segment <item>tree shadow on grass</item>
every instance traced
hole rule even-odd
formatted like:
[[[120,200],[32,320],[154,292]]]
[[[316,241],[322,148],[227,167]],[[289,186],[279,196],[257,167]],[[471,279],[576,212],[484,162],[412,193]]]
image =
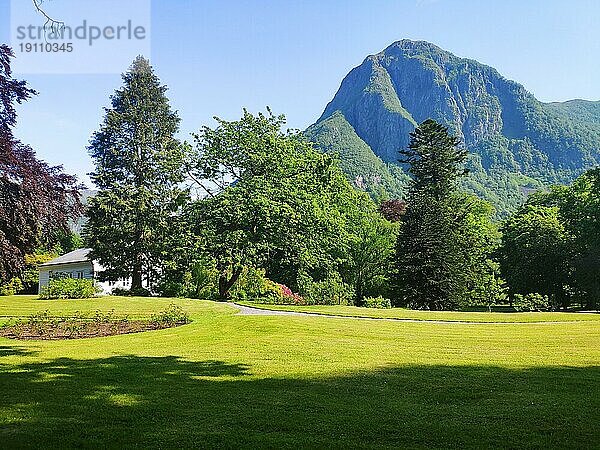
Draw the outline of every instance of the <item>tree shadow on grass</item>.
[[[36,352],[24,347],[10,346],[4,346],[0,345],[0,357],[11,356],[23,356],[32,355],[38,352]]]
[[[487,366],[403,366],[337,376],[305,379],[255,377],[248,366],[217,361],[192,362],[173,357],[121,356],[94,360],[57,359],[52,361],[0,367],[0,447],[61,447],[165,448],[182,447],[462,447],[594,447],[600,444],[600,367],[574,368],[547,367],[518,370]]]

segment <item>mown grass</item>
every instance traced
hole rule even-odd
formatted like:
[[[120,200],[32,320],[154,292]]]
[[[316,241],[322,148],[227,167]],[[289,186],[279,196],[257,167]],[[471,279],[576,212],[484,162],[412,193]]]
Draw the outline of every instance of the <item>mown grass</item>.
[[[246,301],[239,304],[256,308],[283,311],[292,311],[316,314],[349,317],[379,318],[407,320],[460,322],[495,323],[517,323],[591,321],[600,321],[600,314],[596,313],[543,312],[517,312],[513,313],[499,312],[468,312],[446,311],[423,311],[400,308],[382,309],[335,305],[329,306],[320,305],[306,306],[282,305],[273,305]]]
[[[31,313],[44,308],[58,312],[114,309],[118,312],[149,314],[174,301],[189,311],[193,323],[178,328],[102,338],[67,341],[20,342],[0,338],[0,448],[82,448],[269,447],[396,448],[400,447],[457,448],[517,447],[592,448],[600,444],[600,325],[594,321],[544,324],[509,325],[345,320],[322,317],[268,316],[241,316],[229,305],[202,301],[113,298],[90,301],[66,301],[40,307],[36,299],[0,298],[0,315]]]
[[[235,310],[228,309],[216,302],[200,302],[195,300],[164,298],[156,298],[150,299],[142,297],[99,297],[83,300],[43,300],[35,296],[29,296],[0,297],[0,319],[8,317],[26,317],[38,311],[48,311],[52,314],[58,315],[63,314],[72,314],[76,312],[92,313],[98,310],[106,312],[114,309],[117,315],[128,315],[133,318],[148,318],[151,314],[165,309],[172,303],[176,303],[191,314],[198,311],[205,315],[208,311],[229,312],[234,315]]]

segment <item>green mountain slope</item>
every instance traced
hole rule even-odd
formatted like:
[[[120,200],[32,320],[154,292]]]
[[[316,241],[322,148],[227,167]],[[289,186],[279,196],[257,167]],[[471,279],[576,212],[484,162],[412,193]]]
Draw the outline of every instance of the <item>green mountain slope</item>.
[[[319,119],[306,133],[322,150],[339,154],[342,166],[356,186],[378,195],[383,191],[394,197],[402,193],[407,179],[398,163],[398,150],[407,146],[410,131],[420,122],[432,118],[446,124],[450,129],[472,153],[469,165],[471,173],[465,183],[467,189],[494,203],[501,214],[511,210],[522,201],[527,193],[550,183],[570,181],[584,170],[600,163],[600,102],[577,100],[561,103],[542,103],[520,85],[501,76],[495,69],[472,60],[460,58],[428,42],[403,40],[393,44],[380,53],[368,57],[345,77],[338,91]]]
[[[375,196],[384,195],[394,198],[402,196],[408,177],[399,166],[383,162],[373,151],[370,146],[363,141],[340,112],[336,111],[330,116],[310,127],[306,132],[309,139],[316,143],[321,150],[331,153],[337,153],[342,166],[349,178],[356,187],[369,190]]]

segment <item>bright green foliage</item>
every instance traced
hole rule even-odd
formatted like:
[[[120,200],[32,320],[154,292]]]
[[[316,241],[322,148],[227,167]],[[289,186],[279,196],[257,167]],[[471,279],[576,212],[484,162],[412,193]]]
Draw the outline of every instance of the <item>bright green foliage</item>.
[[[177,220],[176,214],[185,196],[179,186],[182,179],[183,149],[174,136],[178,129],[179,119],[176,113],[172,111],[165,95],[166,87],[162,86],[147,60],[139,56],[123,77],[124,86],[116,91],[112,98],[112,107],[107,109],[105,118],[100,130],[94,134],[89,150],[96,166],[91,178],[99,189],[98,193],[90,199],[87,215],[88,221],[85,231],[86,242],[92,249],[91,257],[99,261],[106,270],[102,275],[104,279],[112,280],[122,277],[132,277],[132,290],[141,289],[143,279],[156,280],[160,275],[162,267],[171,256],[171,250],[168,245],[173,237],[173,222]]]
[[[54,252],[60,255],[68,253],[77,249],[83,248],[84,244],[83,240],[80,235],[74,232],[70,231],[59,234],[58,239],[57,245],[53,248]]]
[[[0,296],[12,296],[22,291],[23,289],[23,284],[20,278],[15,277],[7,282],[0,284]]]
[[[490,307],[494,304],[506,302],[506,290],[504,286],[504,281],[500,276],[500,268],[498,263],[493,257],[500,244],[500,233],[496,224],[493,219],[496,210],[487,202],[479,199],[472,195],[464,194],[458,195],[455,201],[455,209],[458,213],[456,224],[456,237],[461,253],[461,273],[464,278],[466,291],[461,306],[485,306]]]
[[[101,291],[95,284],[93,280],[84,279],[62,278],[50,280],[47,286],[43,287],[39,295],[40,299],[84,299],[93,297]]]
[[[551,309],[552,303],[547,295],[543,295],[536,293],[530,293],[525,295],[515,294],[513,302],[514,308],[518,311],[545,311]]]
[[[156,314],[152,314],[150,319],[152,323],[160,324],[168,326],[172,326],[186,324],[190,322],[189,315],[185,310],[178,305],[171,303],[166,309]]]
[[[564,229],[563,257],[561,265],[540,268],[539,270],[553,274],[552,284],[568,284],[570,299],[574,300],[588,308],[595,309],[600,302],[600,226],[600,169],[594,169],[587,172],[576,180],[571,186],[560,186],[554,187],[548,192],[541,192],[531,197],[528,203],[534,207],[557,208],[557,220],[559,224],[554,226]],[[570,300],[564,297],[558,301],[564,306],[568,306]],[[545,292],[531,290],[528,292]]]
[[[257,269],[250,267],[244,267],[239,278],[230,291],[230,298],[235,301],[254,300],[263,297],[269,297],[274,294],[279,297],[280,291],[272,281],[266,278],[265,271],[264,269]]]
[[[226,298],[245,267],[265,268],[267,277],[295,289],[299,287],[298,274],[303,273],[318,283],[337,273],[343,274],[345,284],[354,285],[357,277],[357,267],[369,265],[352,261],[351,246],[356,252],[366,223],[384,233],[393,233],[391,228],[384,228],[384,219],[379,216],[373,203],[365,194],[355,191],[349,184],[333,159],[317,151],[297,132],[281,131],[284,121],[283,116],[277,117],[272,114],[255,116],[245,111],[241,120],[231,122],[220,120],[217,128],[204,127],[196,137],[192,176],[207,196],[189,207],[188,216],[193,232],[200,239],[197,248],[214,258],[219,275],[219,297]],[[362,275],[361,285],[381,275],[381,268],[377,267],[377,275]]]
[[[504,223],[502,229],[502,237],[501,260],[502,272],[511,289],[512,293],[519,294],[537,293],[548,296],[558,303],[564,304],[566,294],[564,290],[569,275],[568,264],[571,247],[570,240],[559,216],[559,211],[557,207],[526,205]]]
[[[592,169],[579,178],[569,187],[561,192],[560,188],[550,193],[550,202],[554,198],[560,209],[560,213],[566,229],[572,238],[572,261],[574,287],[583,304],[588,308],[596,309],[600,303],[600,169]]]
[[[159,293],[165,297],[177,297],[192,298],[210,300],[218,298],[218,272],[216,269],[214,260],[205,256],[199,256],[198,254],[184,250],[175,258],[169,262],[169,269],[158,288]],[[189,257],[192,262],[186,262],[185,257]]]
[[[30,294],[34,294],[38,292],[39,278],[39,266],[55,258],[60,255],[70,252],[83,246],[83,242],[81,238],[77,233],[69,232],[58,232],[56,239],[56,244],[49,249],[41,247],[37,249],[34,253],[25,255],[25,263],[23,271],[19,278],[21,283],[20,287],[16,293]]]
[[[32,294],[37,293],[39,281],[39,265],[49,261],[57,256],[57,254],[47,252],[39,251],[33,254],[29,254],[25,255],[24,260],[25,264],[21,274],[19,277],[14,277],[6,283],[0,283],[0,295],[4,296],[13,295],[19,293],[23,293]]]
[[[374,296],[390,294],[390,275],[393,270],[394,247],[398,231],[398,224],[384,220],[370,213],[359,222],[349,242],[349,255],[347,267],[344,272],[353,283],[354,289],[354,299],[356,304],[360,305],[362,299],[367,295]]]
[[[316,281],[304,272],[300,272],[298,279],[298,289],[300,294],[305,300],[308,305],[345,305],[352,301],[352,288],[344,282],[338,272],[330,272],[321,280]]]
[[[57,257],[58,254],[50,252],[39,251],[33,254],[25,256],[25,269],[21,278],[23,285],[23,291],[27,293],[37,293],[39,282],[39,266]]]
[[[367,297],[363,299],[364,307],[369,308],[386,309],[392,307],[391,300],[380,296],[378,297]]]
[[[448,134],[447,128],[432,120],[426,120],[412,133],[409,149],[402,152],[413,178],[407,199],[407,210],[402,220],[396,248],[396,304],[422,309],[455,309],[462,305],[495,296],[498,284],[490,272],[492,268],[487,257],[497,240],[497,233],[491,223],[490,217],[493,211],[485,203],[460,193],[457,187],[457,180],[465,173],[463,165],[467,155],[466,151],[457,147],[459,141]]]

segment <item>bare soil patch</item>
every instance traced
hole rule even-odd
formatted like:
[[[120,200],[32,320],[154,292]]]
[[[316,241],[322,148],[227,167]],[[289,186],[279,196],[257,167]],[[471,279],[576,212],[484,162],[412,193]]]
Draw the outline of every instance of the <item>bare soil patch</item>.
[[[172,304],[165,310],[152,315],[150,319],[139,319],[131,320],[126,316],[117,317],[112,309],[107,313],[97,311],[92,315],[83,314],[78,312],[71,316],[56,317],[51,315],[49,311],[39,312],[32,315],[27,319],[15,319],[0,326],[0,337],[23,340],[61,340],[111,336],[163,329],[181,326],[190,322],[188,314],[176,305]]]
[[[0,329],[0,336],[6,338],[24,340],[54,340],[77,339],[108,336],[143,332],[147,331],[164,329],[183,325],[187,322],[173,323],[160,323],[144,321],[123,321],[103,323],[87,322],[82,321],[75,322],[52,324],[43,327],[27,324],[19,324],[6,326]]]

